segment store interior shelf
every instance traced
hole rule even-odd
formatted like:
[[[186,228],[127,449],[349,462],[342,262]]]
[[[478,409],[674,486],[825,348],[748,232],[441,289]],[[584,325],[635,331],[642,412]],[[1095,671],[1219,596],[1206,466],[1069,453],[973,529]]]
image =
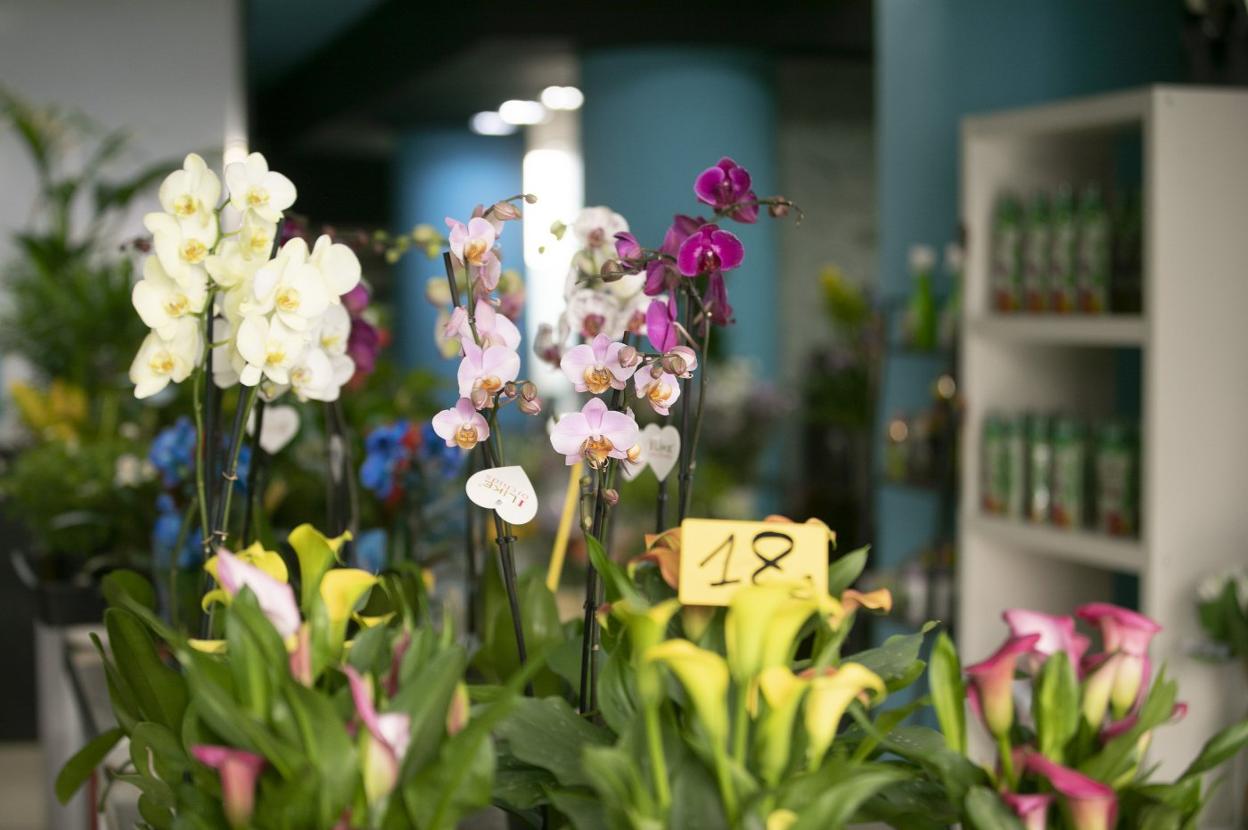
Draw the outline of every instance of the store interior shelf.
[[[1006,342],[1079,346],[1143,346],[1147,343],[1148,329],[1146,318],[1139,315],[1067,315],[1032,313],[986,314],[974,317],[970,321],[969,329],[971,334]]]
[[[1093,532],[1071,530],[1024,523],[1017,520],[975,514],[963,518],[963,526],[967,532],[982,534],[986,539],[1037,554],[1050,556],[1101,568],[1137,574],[1142,571],[1147,559],[1143,544],[1137,539],[1111,537]]]

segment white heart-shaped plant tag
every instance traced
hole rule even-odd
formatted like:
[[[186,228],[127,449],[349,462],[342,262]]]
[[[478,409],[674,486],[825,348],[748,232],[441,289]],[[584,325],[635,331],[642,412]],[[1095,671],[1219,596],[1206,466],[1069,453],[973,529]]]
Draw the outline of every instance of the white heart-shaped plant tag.
[[[523,468],[518,465],[478,471],[468,479],[466,485],[466,494],[473,503],[484,508],[492,509],[504,520],[514,525],[523,525],[532,520],[536,514],[538,507],[535,491]]]
[[[644,471],[647,466],[644,450],[644,443],[639,443],[640,450],[636,461],[631,462],[625,459],[618,462],[622,474],[626,481],[633,481]]]
[[[298,433],[300,426],[300,417],[296,407],[288,405],[270,406],[265,408],[262,428],[259,443],[264,452],[270,455],[275,455],[288,445]],[[254,412],[247,429],[249,434],[253,434],[255,418]]]
[[[665,480],[675,466],[679,459],[681,443],[681,436],[677,428],[671,425],[661,426],[649,423],[642,431],[641,443],[642,457],[660,481]]]

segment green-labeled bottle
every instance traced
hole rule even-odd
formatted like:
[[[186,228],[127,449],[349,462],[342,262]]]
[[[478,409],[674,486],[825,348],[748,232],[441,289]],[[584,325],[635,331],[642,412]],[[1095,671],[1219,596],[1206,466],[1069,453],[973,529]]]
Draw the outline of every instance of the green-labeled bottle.
[[[1109,287],[1112,264],[1112,252],[1110,234],[1110,217],[1097,184],[1089,184],[1085,188],[1080,199],[1078,211],[1079,253],[1077,262],[1080,310],[1095,314],[1106,313],[1109,309]]]
[[[1133,427],[1119,419],[1103,424],[1097,431],[1095,451],[1095,500],[1096,526],[1100,531],[1113,536],[1130,536],[1138,533],[1138,450]]]
[[[1072,189],[1069,184],[1063,183],[1057,188],[1052,207],[1052,245],[1049,262],[1050,307],[1055,311],[1063,313],[1074,312],[1078,307],[1079,296],[1077,270],[1077,243],[1078,239],[1075,201]]]
[[[997,201],[992,225],[990,279],[993,306],[996,310],[1006,312],[1017,311],[1021,305],[1021,250],[1022,246],[1021,211],[1018,203],[1010,194],[1003,194]]]
[[[1085,424],[1077,418],[1061,417],[1055,420],[1053,427],[1053,482],[1050,514],[1053,524],[1063,528],[1082,529],[1087,523],[1087,485],[1088,465],[1087,432]]]
[[[1053,228],[1048,197],[1042,192],[1037,192],[1030,201],[1024,220],[1023,261],[1023,289],[1024,307],[1027,311],[1038,312],[1048,310],[1050,299],[1049,283]]]
[[[1028,482],[1027,515],[1029,520],[1036,523],[1045,523],[1049,521],[1052,500],[1053,468],[1052,418],[1042,414],[1033,414],[1028,419]]]

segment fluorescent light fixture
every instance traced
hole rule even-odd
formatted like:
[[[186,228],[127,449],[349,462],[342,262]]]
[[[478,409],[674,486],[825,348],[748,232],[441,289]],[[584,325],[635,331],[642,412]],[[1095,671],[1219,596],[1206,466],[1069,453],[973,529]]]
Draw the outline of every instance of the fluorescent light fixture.
[[[581,91],[573,86],[549,86],[542,91],[540,98],[541,102],[548,110],[575,110],[580,108],[583,103],[584,97]]]
[[[502,117],[499,112],[491,111],[485,111],[475,114],[470,120],[470,128],[476,134],[488,136],[504,136],[514,134],[516,130],[516,126]]]
[[[546,119],[547,113],[546,109],[539,101],[511,99],[503,102],[499,107],[498,113],[502,120],[511,125],[530,125],[542,123]]]

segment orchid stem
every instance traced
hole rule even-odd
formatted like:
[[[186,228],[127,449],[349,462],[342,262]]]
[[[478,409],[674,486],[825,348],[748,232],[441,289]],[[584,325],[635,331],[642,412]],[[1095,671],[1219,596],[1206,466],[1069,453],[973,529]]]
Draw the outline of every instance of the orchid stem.
[[[255,421],[253,434],[250,440],[250,456],[248,473],[246,485],[246,498],[243,523],[240,540],[245,545],[250,541],[255,503],[258,497],[257,490],[263,450],[260,441],[264,423],[266,401],[258,400],[255,405]]]
[[[237,477],[237,466],[242,444],[243,433],[248,416],[258,396],[258,385],[240,392],[240,398],[235,411],[235,415],[226,467],[222,472],[222,495],[218,501],[213,533],[213,545],[224,547],[228,541],[228,527],[232,495]]]

